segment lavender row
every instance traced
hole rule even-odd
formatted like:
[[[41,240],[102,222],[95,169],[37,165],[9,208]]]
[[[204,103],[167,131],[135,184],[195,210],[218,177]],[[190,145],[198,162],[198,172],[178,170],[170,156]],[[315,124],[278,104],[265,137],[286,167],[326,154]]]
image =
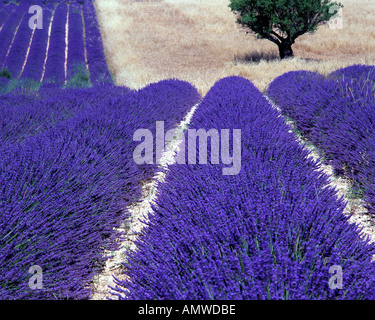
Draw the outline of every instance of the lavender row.
[[[45,84],[53,83],[59,87],[67,81],[73,81],[70,86],[89,86],[90,80],[94,84],[112,83],[112,81],[106,62],[94,6],[90,1],[77,1],[69,2],[70,17],[68,35],[68,54],[66,58],[66,38],[67,6],[65,2],[58,3],[54,1],[46,3],[41,1],[31,3],[43,6],[43,29],[35,31],[35,37],[32,42],[22,79],[31,79],[38,82],[42,79]],[[29,15],[25,13],[31,2],[24,1],[8,19],[0,35],[0,40],[7,45],[0,47],[0,59],[7,56],[8,49],[21,18],[23,17],[23,21],[15,39],[12,49],[3,65],[8,67],[13,77],[18,77],[22,69],[32,30],[28,26]],[[53,14],[53,21],[47,60],[45,56],[48,40],[48,33],[52,10]],[[86,64],[84,36],[86,36],[87,48],[87,63],[89,67],[89,76]],[[83,23],[86,23],[86,35],[83,34]],[[82,16],[82,6],[85,17]],[[56,3],[58,7],[55,12]]]
[[[81,109],[89,106],[94,103],[99,103],[126,93],[130,91],[127,87],[101,87],[94,89],[79,90],[69,89],[64,90],[56,89],[40,89],[36,96],[28,95],[20,95],[13,92],[3,96],[0,102],[0,107],[2,111],[2,116],[0,120],[0,146],[22,143],[27,137],[34,136],[49,129],[63,121],[69,119]]]
[[[340,79],[344,78],[351,79],[362,80],[367,81],[365,80],[375,81],[375,68],[374,66],[364,65],[357,65],[359,64],[339,69],[331,73],[329,76],[330,79]]]
[[[9,79],[5,77],[0,77],[0,95],[4,94],[8,91],[7,90],[9,83]]]
[[[14,5],[15,6],[24,3],[28,3],[34,5],[41,5],[46,4],[47,6],[52,5],[56,5],[56,3],[63,3],[68,4],[77,3],[82,4],[87,2],[87,3],[95,1],[96,0],[31,0],[0,0],[0,5],[12,6]]]
[[[375,138],[375,123],[373,117],[375,109],[375,101],[372,76],[375,67],[353,66],[348,68],[340,69],[333,73],[326,79],[318,75],[309,75],[304,72],[289,73],[279,77],[270,85],[268,93],[280,107],[284,113],[294,120],[298,129],[321,150],[327,162],[333,166],[336,174],[348,178],[352,183],[352,190],[353,196],[362,197],[367,208],[371,214],[375,213],[375,148],[374,144]]]
[[[34,35],[33,40],[31,44],[27,61],[24,69],[22,74],[22,78],[31,79],[38,82],[40,81],[43,73],[44,64],[46,56],[47,47],[48,39],[48,32],[50,24],[51,19],[54,11],[49,10],[47,7],[43,7],[43,29],[36,29]]]
[[[2,27],[6,21],[6,20],[11,12],[14,10],[15,6],[14,4],[8,5],[6,5],[2,3],[0,3],[0,28],[2,28]]]
[[[213,299],[221,300],[246,299],[371,299],[375,298],[374,281],[374,267],[371,260],[375,247],[366,243],[366,239],[359,235],[357,226],[349,223],[343,212],[344,203],[337,199],[335,190],[328,186],[328,177],[316,170],[318,165],[299,144],[276,110],[272,108],[259,91],[249,81],[239,77],[230,77],[221,80],[210,90],[194,115],[190,129],[241,129],[242,165],[238,175],[229,176],[221,174],[225,164],[182,164],[171,165],[164,184],[159,185],[159,196],[145,228],[136,242],[137,249],[131,253],[124,265],[127,280],[116,280],[115,294],[121,299],[186,299],[190,300]],[[334,265],[342,266],[344,290],[329,288],[328,283],[330,277],[329,268]]]
[[[118,226],[127,215],[124,211],[125,206],[138,199],[141,193],[141,180],[150,179],[157,166],[137,166],[132,158],[134,147],[133,134],[137,128],[150,128],[158,120],[166,120],[166,128],[172,128],[200,97],[197,91],[187,83],[171,80],[151,85],[137,92],[124,92],[118,88],[112,89],[120,94],[109,95],[110,87],[96,87],[89,90],[109,98],[86,104],[87,94],[79,95],[82,90],[76,89],[77,101],[85,106],[72,117],[61,122],[50,129],[34,136],[27,137],[22,144],[8,145],[0,148],[0,168],[2,180],[0,190],[0,299],[88,299],[91,293],[92,277],[99,272],[104,263],[103,250],[116,248],[115,240],[118,235],[113,228]],[[35,264],[43,269],[43,288],[39,290],[30,290],[28,269]],[[44,96],[55,95],[58,88],[42,88],[40,94]],[[56,104],[63,102],[63,95],[56,97]]]
[[[32,30],[29,26],[29,19],[30,19],[29,15],[25,14],[21,22],[16,35],[14,41],[7,57],[4,63],[4,66],[7,67],[13,78],[18,78],[22,70],[26,57],[32,35]]]
[[[87,57],[91,83],[93,84],[112,83],[112,79],[108,69],[107,63],[105,58],[104,49],[102,44],[102,40],[99,28],[96,14],[94,6],[91,2],[88,2],[83,4],[84,21],[85,25],[86,37],[86,45]]]
[[[28,8],[28,3],[23,3],[16,8],[9,16],[6,21],[6,22],[0,32],[0,44],[1,42],[0,51],[0,68],[4,67],[4,63],[7,56],[8,51],[12,43],[13,38],[19,24],[21,20],[26,13]]]
[[[66,30],[66,24],[67,20],[68,8],[65,3],[60,3],[56,9],[52,26],[50,38],[50,42],[49,46],[48,55],[45,68],[45,73],[43,81],[45,83],[53,83],[62,86],[65,82],[65,68]]]
[[[68,40],[69,46],[68,46],[67,69],[68,74],[67,77],[69,81],[75,74],[80,73],[87,73],[85,55],[85,49],[83,35],[83,21],[81,13],[81,5],[78,3],[72,3],[69,8],[70,12],[69,17],[69,36]]]

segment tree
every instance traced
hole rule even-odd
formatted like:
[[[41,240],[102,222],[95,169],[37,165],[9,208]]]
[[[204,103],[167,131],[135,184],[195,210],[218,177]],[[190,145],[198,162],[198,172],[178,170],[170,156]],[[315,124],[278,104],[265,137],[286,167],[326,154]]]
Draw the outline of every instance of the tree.
[[[229,7],[237,16],[237,23],[247,29],[261,39],[266,39],[278,45],[281,60],[282,59],[293,56],[292,46],[297,38],[302,35],[309,32],[315,32],[319,26],[327,22],[338,13],[339,8],[343,7],[342,3],[331,2],[331,0],[231,0]]]

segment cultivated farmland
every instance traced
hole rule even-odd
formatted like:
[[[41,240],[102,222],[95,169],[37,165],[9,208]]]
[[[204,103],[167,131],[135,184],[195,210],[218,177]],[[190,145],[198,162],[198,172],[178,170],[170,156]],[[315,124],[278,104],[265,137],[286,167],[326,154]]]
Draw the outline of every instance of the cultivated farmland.
[[[256,41],[244,45],[245,37],[236,29],[226,1],[145,1],[99,0],[33,1],[0,1],[0,299],[63,300],[114,299],[127,300],[277,300],[281,299],[340,300],[375,299],[374,231],[372,227],[375,211],[375,69],[373,57],[349,46],[348,53],[324,53],[329,43],[319,39],[319,50],[312,50],[306,35],[296,47],[297,58],[280,61]],[[30,28],[30,6],[41,8],[41,26]],[[342,280],[331,285],[332,267],[342,269]],[[198,132],[211,136],[204,145]],[[355,210],[346,203],[354,199],[359,203]],[[352,16],[348,21],[349,26],[358,22]],[[43,274],[42,279],[33,274],[34,269]],[[349,187],[342,192],[341,179]],[[167,23],[175,26],[174,30],[166,30]],[[321,33],[328,35],[333,30],[323,29]],[[347,38],[352,32],[349,27],[344,33]],[[252,59],[245,58],[248,49]],[[346,0],[350,9],[354,2]]]
[[[50,2],[44,5],[42,1],[39,2],[43,11],[43,29],[33,29],[28,26],[31,15],[27,13],[31,5],[37,5],[38,2],[23,1],[20,5],[6,5],[2,2],[1,14],[4,20],[1,30],[1,38],[0,67],[7,70],[11,78],[15,80],[33,80],[37,84],[41,82],[58,86],[74,83],[80,78],[80,85],[84,85],[107,83],[113,83],[107,67],[94,7],[91,1],[63,2]]]

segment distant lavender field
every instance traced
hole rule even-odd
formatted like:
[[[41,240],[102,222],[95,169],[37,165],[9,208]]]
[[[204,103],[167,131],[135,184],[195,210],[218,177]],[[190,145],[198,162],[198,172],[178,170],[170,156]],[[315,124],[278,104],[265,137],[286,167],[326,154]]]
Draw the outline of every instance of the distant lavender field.
[[[363,198],[366,206],[371,215],[375,214],[375,97],[374,93],[375,67],[369,66],[355,65],[334,72],[326,79],[320,75],[310,72],[289,72],[275,79],[268,89],[268,95],[282,108],[282,113],[294,120],[298,129],[322,151],[328,163],[332,165],[338,175],[348,178],[352,181],[354,194]]]
[[[5,112],[0,133],[0,166],[1,170],[0,211],[0,299],[87,299],[90,294],[89,283],[104,261],[103,248],[115,248],[113,240],[119,235],[113,229],[127,217],[124,209],[142,195],[140,181],[150,179],[157,170],[156,166],[138,165],[132,160],[135,143],[132,139],[134,131],[139,128],[151,130],[157,120],[164,120],[166,130],[173,128],[201,97],[190,84],[174,80],[167,80],[146,87],[138,92],[132,92],[125,88],[111,86],[85,89],[39,89],[40,98],[7,95],[0,105]],[[32,291],[28,286],[28,267],[39,264],[43,270],[43,289]]]

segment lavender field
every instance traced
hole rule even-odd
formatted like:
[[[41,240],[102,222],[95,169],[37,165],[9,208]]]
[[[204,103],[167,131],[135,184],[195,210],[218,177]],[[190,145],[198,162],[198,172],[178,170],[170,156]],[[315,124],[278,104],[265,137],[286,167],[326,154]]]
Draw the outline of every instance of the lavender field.
[[[334,175],[350,181],[352,194],[361,200],[370,217],[375,214],[375,66],[355,65],[338,70],[326,76],[310,71],[292,71],[277,77],[263,94],[250,80],[240,76],[230,76],[218,80],[204,97],[188,82],[177,79],[168,79],[149,84],[138,90],[116,85],[108,66],[94,3],[88,0],[64,1],[0,1],[0,300],[89,300],[95,295],[94,279],[105,271],[109,252],[116,252],[128,235],[137,232],[130,227],[125,235],[118,230],[132,215],[131,206],[143,200],[144,185],[164,169],[166,179],[157,183],[157,198],[143,219],[144,227],[121,264],[121,274],[113,274],[113,285],[107,285],[107,299],[133,300],[375,300],[375,246],[345,211],[346,202],[330,184],[330,176],[321,170],[320,164],[298,140],[297,135],[316,147],[322,155],[321,161],[334,168]],[[133,152],[139,144],[133,136],[138,129],[156,132],[158,122],[163,122],[165,131],[177,128],[194,106],[195,110],[187,126],[191,130],[229,130],[228,155],[224,156],[224,147],[220,149],[221,159],[233,157],[235,148],[240,146],[241,170],[231,175],[222,174],[228,163],[218,162],[200,163],[202,146],[195,144],[194,162],[169,164],[166,169],[156,163],[137,164]],[[42,8],[42,28],[30,28],[29,8],[34,5]],[[39,266],[43,273],[42,286],[35,288],[30,281],[32,266]],[[190,154],[190,141],[186,129],[179,154]],[[214,159],[215,147],[212,136],[207,144],[207,159]],[[332,267],[342,269],[342,279],[332,284]],[[234,130],[241,130],[241,141],[233,139]],[[219,146],[226,145],[225,136],[220,135]],[[152,159],[157,158],[157,148],[152,148]],[[294,123],[293,130],[286,121]],[[151,146],[159,144],[156,138]]]
[[[0,51],[0,70],[6,71],[8,78],[16,80],[32,80],[37,83],[41,82],[61,87],[70,85],[87,87],[98,84],[114,84],[107,66],[94,7],[92,1],[23,1],[18,5],[1,2],[0,12],[2,25],[1,26],[0,41],[2,45]],[[30,7],[37,5],[42,9],[42,28],[31,29],[28,24],[32,16],[28,11]]]

